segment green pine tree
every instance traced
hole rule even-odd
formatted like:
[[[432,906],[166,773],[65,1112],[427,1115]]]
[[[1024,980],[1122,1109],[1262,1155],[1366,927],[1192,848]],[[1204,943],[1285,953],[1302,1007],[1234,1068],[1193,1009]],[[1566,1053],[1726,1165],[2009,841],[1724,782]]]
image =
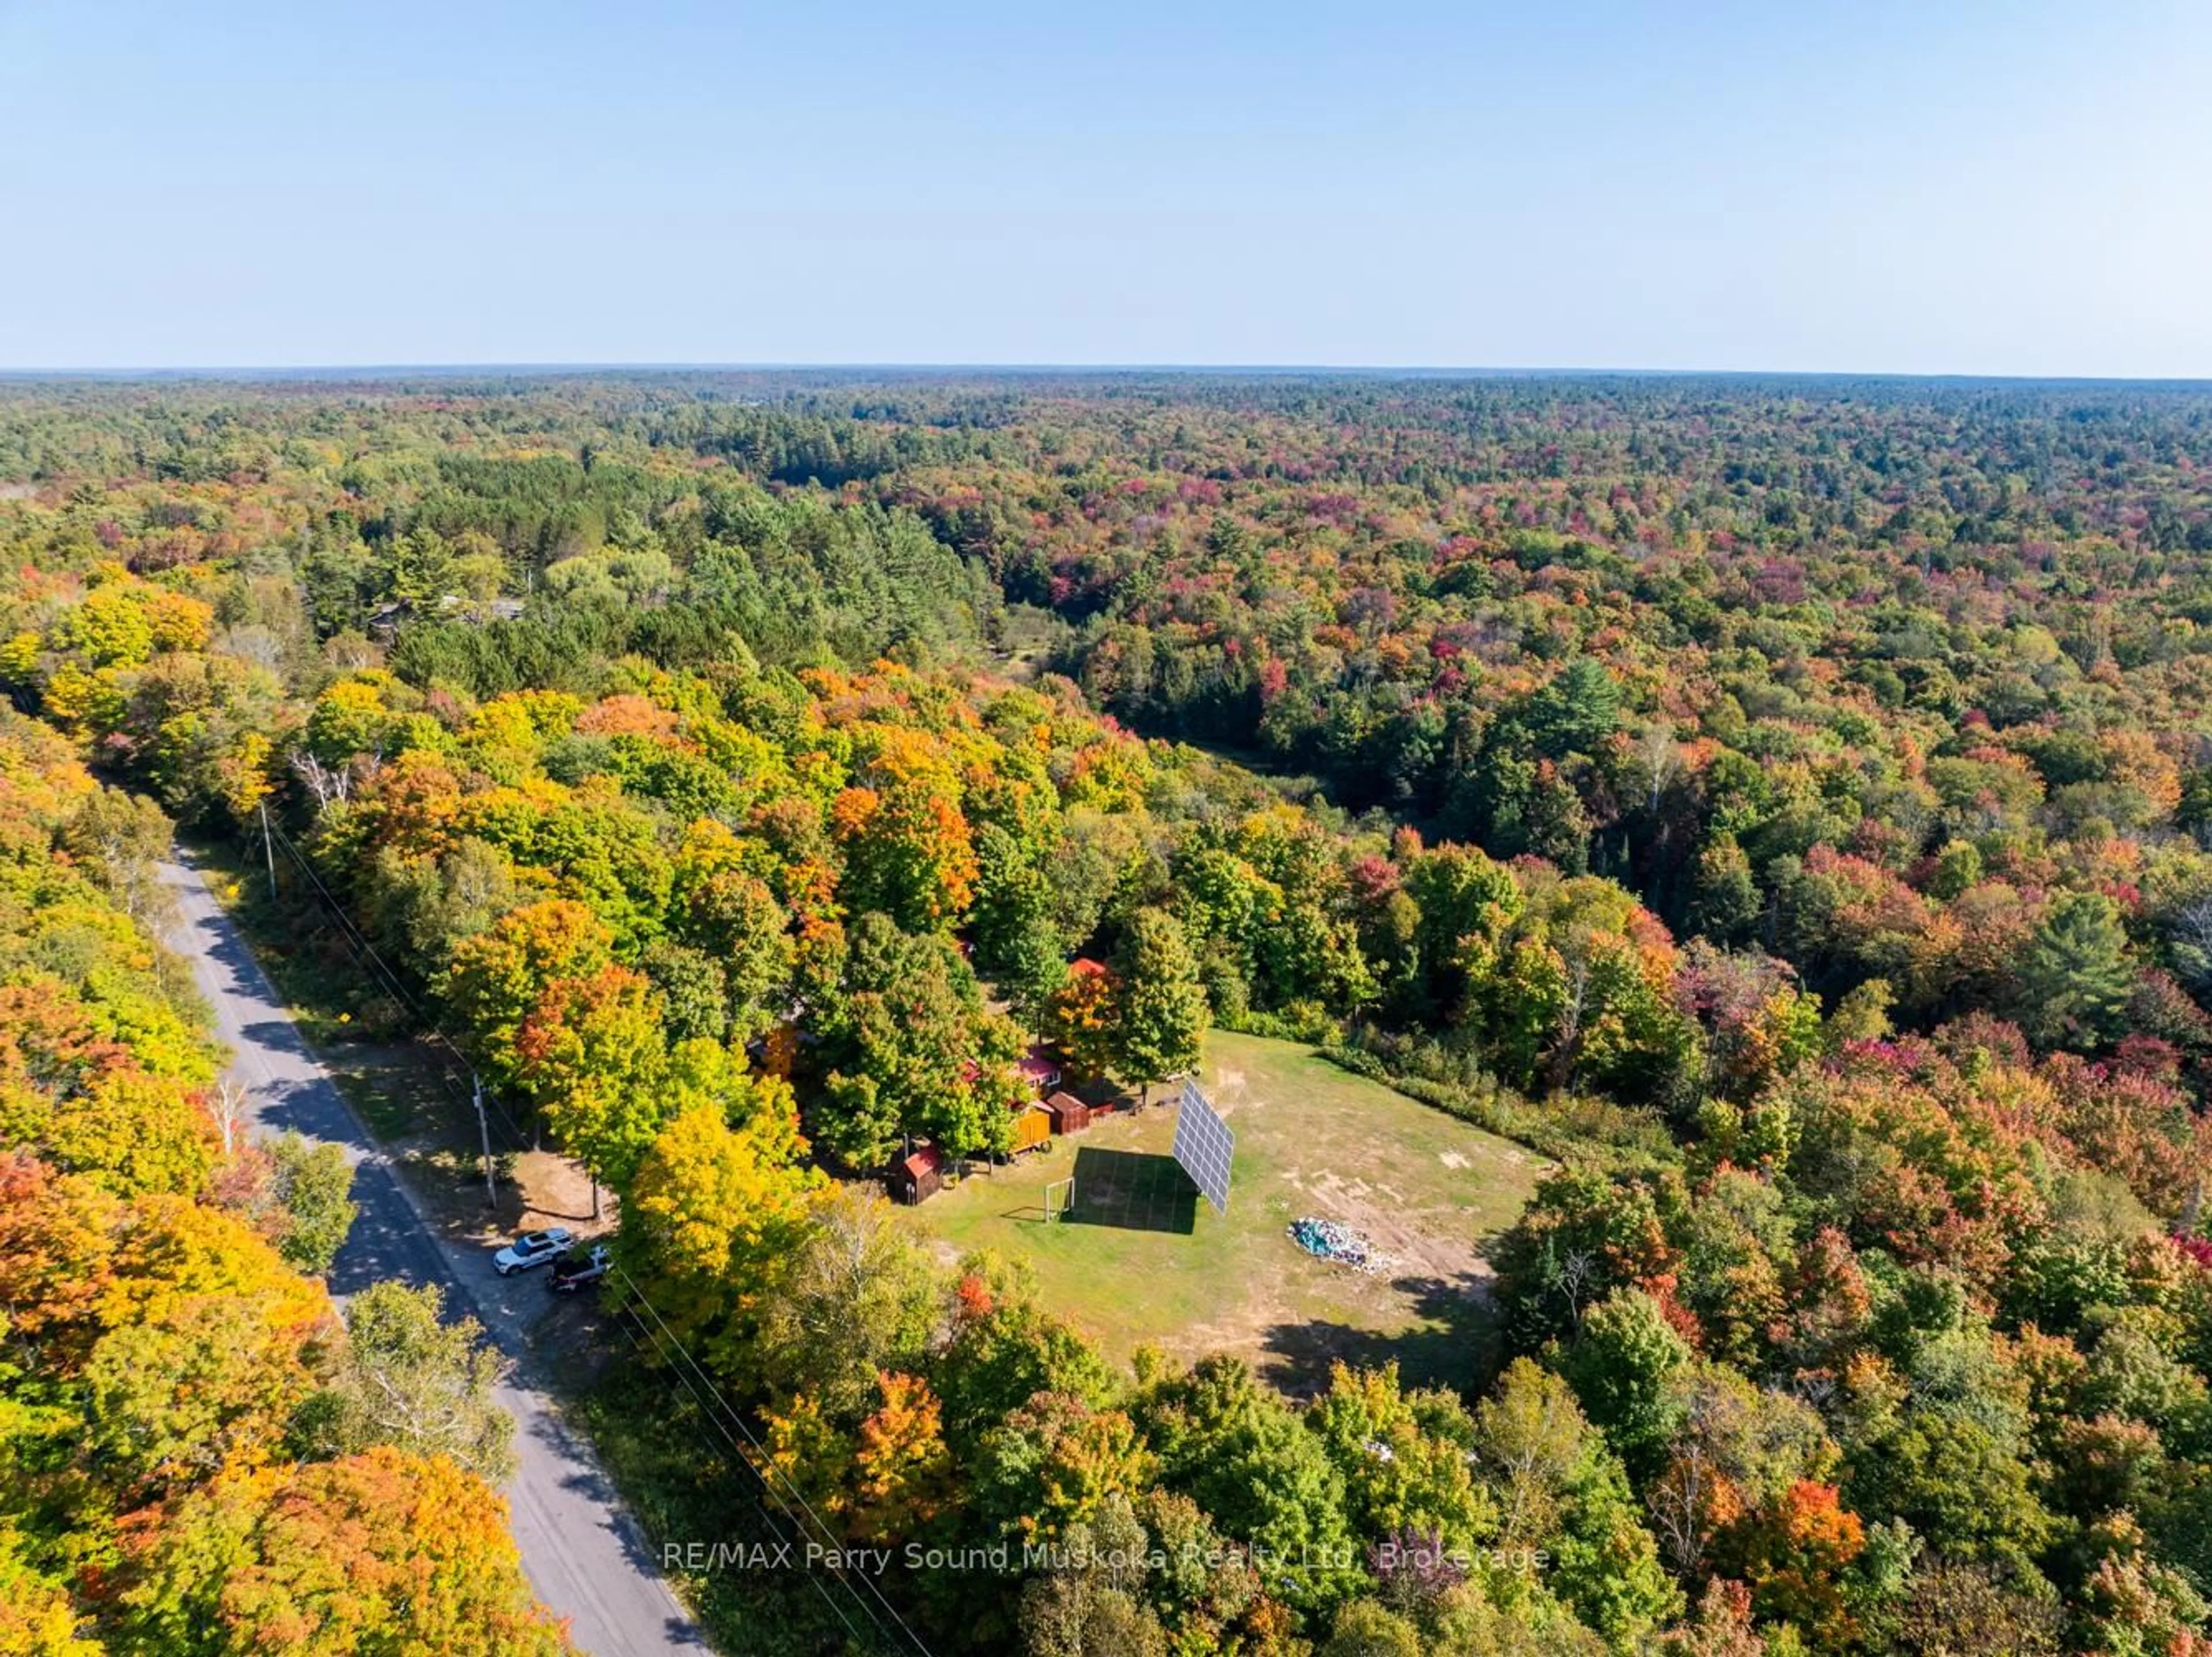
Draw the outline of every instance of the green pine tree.
[[[2022,1021],[2033,1038],[2045,1045],[2094,1046],[2119,1033],[2132,988],[2134,974],[2127,957],[2127,938],[2118,911],[2111,899],[2100,893],[2069,892],[2054,899],[2021,964],[2018,980]]]

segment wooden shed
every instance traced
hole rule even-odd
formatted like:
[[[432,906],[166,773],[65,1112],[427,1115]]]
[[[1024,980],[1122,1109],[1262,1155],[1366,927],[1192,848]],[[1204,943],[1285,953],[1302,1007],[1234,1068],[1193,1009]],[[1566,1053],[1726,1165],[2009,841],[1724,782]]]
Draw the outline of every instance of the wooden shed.
[[[1045,1105],[1035,1100],[1028,1100],[1016,1106],[1011,1150],[1017,1154],[1047,1145],[1054,1129],[1052,1114]]]
[[[897,1201],[915,1205],[937,1193],[942,1188],[945,1158],[935,1144],[924,1143],[913,1153],[893,1165],[888,1180],[890,1194]]]
[[[1042,1107],[1050,1120],[1052,1132],[1063,1135],[1083,1131],[1091,1124],[1091,1108],[1073,1094],[1064,1092],[1055,1092],[1046,1100]]]

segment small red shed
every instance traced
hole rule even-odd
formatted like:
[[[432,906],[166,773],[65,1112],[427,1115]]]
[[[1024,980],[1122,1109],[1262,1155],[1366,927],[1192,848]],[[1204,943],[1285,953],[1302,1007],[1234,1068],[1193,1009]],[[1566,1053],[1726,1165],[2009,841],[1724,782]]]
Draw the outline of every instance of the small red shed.
[[[942,1189],[945,1159],[940,1150],[933,1143],[923,1143],[912,1154],[895,1163],[887,1179],[892,1197],[911,1206],[927,1199]]]
[[[1090,1125],[1091,1112],[1089,1106],[1068,1093],[1056,1091],[1045,1100],[1044,1109],[1050,1118],[1053,1133],[1064,1135],[1083,1131]]]

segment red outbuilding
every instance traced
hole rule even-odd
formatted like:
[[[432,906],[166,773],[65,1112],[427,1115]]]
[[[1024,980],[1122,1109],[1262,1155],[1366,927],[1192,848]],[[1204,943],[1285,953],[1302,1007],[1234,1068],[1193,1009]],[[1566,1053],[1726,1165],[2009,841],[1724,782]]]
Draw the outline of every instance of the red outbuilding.
[[[944,1181],[945,1157],[933,1143],[924,1143],[906,1157],[894,1164],[888,1179],[890,1194],[895,1199],[910,1205],[921,1203],[941,1190]]]
[[[1051,1120],[1051,1131],[1056,1134],[1067,1134],[1083,1131],[1090,1125],[1091,1108],[1073,1094],[1064,1092],[1055,1092],[1046,1100],[1043,1107]]]

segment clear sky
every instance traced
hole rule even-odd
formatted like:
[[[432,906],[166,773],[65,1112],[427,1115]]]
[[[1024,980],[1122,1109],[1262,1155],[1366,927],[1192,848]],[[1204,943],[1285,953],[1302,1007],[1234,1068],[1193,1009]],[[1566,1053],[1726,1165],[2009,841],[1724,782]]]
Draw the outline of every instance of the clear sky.
[[[551,0],[0,0],[0,366],[27,367],[538,362],[1129,362],[1666,368],[2212,376],[2212,5],[2203,0],[1779,0],[1765,4],[1562,0],[1233,3]]]

